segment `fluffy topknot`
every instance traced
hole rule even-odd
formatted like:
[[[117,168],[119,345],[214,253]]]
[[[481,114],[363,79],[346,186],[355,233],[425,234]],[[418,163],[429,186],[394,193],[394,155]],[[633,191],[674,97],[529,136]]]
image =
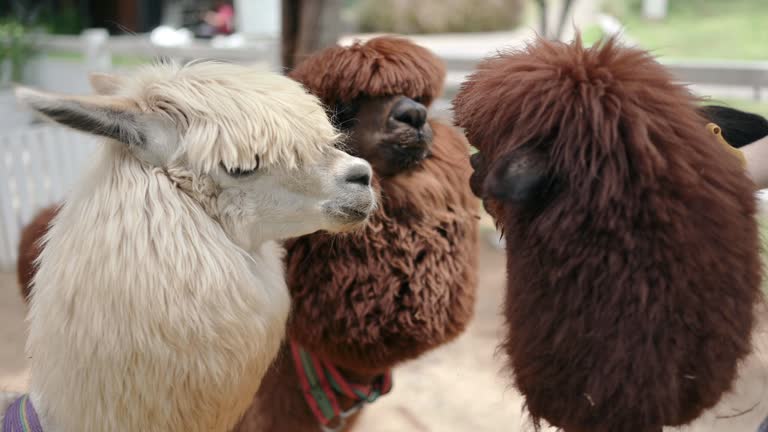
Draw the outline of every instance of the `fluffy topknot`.
[[[357,42],[348,47],[336,46],[328,48],[308,58],[291,71],[289,76],[302,83],[313,93],[328,105],[347,103],[361,96],[376,97],[394,95],[403,95],[419,101],[427,106],[441,94],[446,72],[444,63],[432,52],[404,38],[382,36],[363,42]]]

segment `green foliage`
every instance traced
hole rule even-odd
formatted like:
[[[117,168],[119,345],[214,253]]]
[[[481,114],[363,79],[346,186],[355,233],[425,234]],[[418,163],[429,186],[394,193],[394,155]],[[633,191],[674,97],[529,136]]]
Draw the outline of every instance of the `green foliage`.
[[[624,19],[630,16],[639,16],[642,8],[642,0],[604,0],[602,6],[603,11],[620,19]]]
[[[80,34],[85,26],[77,8],[73,6],[65,6],[56,11],[49,8],[44,9],[41,13],[38,22],[40,26],[46,29],[48,33],[55,34],[60,34],[75,35]]]
[[[641,15],[641,0],[607,0],[603,7],[605,11],[616,16],[625,24],[628,36],[639,43],[643,48],[651,50],[657,55],[669,57],[753,60],[768,60],[768,0],[668,0],[668,16],[665,20],[657,22],[643,19]]]
[[[21,81],[24,67],[29,58],[33,55],[33,47],[30,41],[30,35],[28,29],[17,21],[13,20],[0,21],[0,70],[2,74],[0,77],[0,82],[6,82],[10,81],[17,82]],[[10,64],[10,77],[6,76],[6,64]]]
[[[597,42],[605,36],[605,35],[601,28],[597,25],[591,25],[583,30],[581,35],[582,37],[582,42],[584,46],[591,46]]]
[[[761,102],[750,100],[723,98],[709,98],[702,103],[707,104],[711,104],[722,105],[741,110],[754,113],[762,116],[768,118],[768,102],[763,101]]]
[[[519,25],[523,17],[525,0],[421,0],[417,2],[406,0],[361,0],[357,7],[360,30],[364,32],[388,32],[412,34],[425,33],[472,32],[488,31],[511,30]]]

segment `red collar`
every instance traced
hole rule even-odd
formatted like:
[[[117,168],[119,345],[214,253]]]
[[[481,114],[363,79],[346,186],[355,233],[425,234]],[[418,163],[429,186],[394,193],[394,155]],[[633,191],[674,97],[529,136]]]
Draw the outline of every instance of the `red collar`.
[[[342,429],[345,423],[345,419],[359,410],[366,403],[371,403],[390,391],[392,387],[392,375],[390,370],[376,377],[371,384],[365,385],[353,383],[344,378],[336,366],[327,360],[309,352],[295,342],[291,341],[291,353],[304,397],[307,403],[324,431],[338,431]],[[355,405],[347,411],[341,410],[336,394],[345,396],[355,401]],[[327,426],[337,418],[339,425],[335,427]]]

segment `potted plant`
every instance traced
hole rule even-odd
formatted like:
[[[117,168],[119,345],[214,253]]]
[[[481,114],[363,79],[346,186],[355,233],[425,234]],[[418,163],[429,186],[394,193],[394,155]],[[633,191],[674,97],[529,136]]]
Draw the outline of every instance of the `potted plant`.
[[[23,69],[26,62],[32,54],[32,45],[30,41],[30,35],[26,28],[20,22],[13,20],[7,20],[4,22],[0,22],[0,60],[3,64],[3,68],[2,83],[13,82],[21,82],[23,73]]]
[[[25,66],[34,52],[30,33],[26,27],[16,20],[8,19],[0,22],[0,130],[3,130],[25,124],[31,119],[31,115],[19,109],[15,101],[11,87],[13,83],[23,83]]]

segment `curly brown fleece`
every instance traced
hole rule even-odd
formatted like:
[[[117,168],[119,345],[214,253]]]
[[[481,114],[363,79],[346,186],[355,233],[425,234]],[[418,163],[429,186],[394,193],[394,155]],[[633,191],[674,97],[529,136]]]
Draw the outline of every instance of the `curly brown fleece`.
[[[432,121],[435,135],[433,153],[418,169],[378,182],[381,191],[380,208],[362,230],[340,235],[314,234],[287,242],[287,282],[292,295],[293,306],[288,328],[289,336],[315,353],[327,356],[339,366],[359,370],[378,370],[415,357],[453,338],[463,330],[472,315],[476,284],[477,240],[477,201],[468,188],[469,169],[467,161],[468,147],[465,139],[451,127]]]
[[[361,96],[375,97],[379,96],[402,95],[418,101],[427,106],[441,94],[446,74],[444,63],[430,51],[405,39],[391,36],[382,36],[363,42],[358,42],[348,47],[337,46],[326,49],[300,63],[288,76],[302,83],[325,103],[330,106],[340,103],[348,103]]]
[[[22,229],[19,247],[19,254],[17,262],[17,275],[22,297],[26,300],[28,299],[32,289],[32,281],[37,270],[35,261],[42,251],[42,246],[41,242],[44,235],[47,231],[49,225],[58,212],[59,205],[53,205],[42,210],[37,214],[29,224]]]
[[[645,51],[621,47],[613,39],[586,50],[578,39],[570,44],[538,40],[524,49],[487,59],[463,86],[454,103],[456,119],[483,157],[472,180],[478,185],[489,180],[488,165],[503,158],[534,152],[545,155],[550,186],[535,202],[522,205],[485,201],[506,233],[509,277],[505,308],[508,334],[504,345],[516,383],[536,424],[542,419],[568,432],[660,431],[663,425],[682,425],[692,421],[730,389],[740,360],[750,353],[755,304],[759,301],[761,267],[754,187],[737,160],[706,131],[696,109],[695,98]]]

